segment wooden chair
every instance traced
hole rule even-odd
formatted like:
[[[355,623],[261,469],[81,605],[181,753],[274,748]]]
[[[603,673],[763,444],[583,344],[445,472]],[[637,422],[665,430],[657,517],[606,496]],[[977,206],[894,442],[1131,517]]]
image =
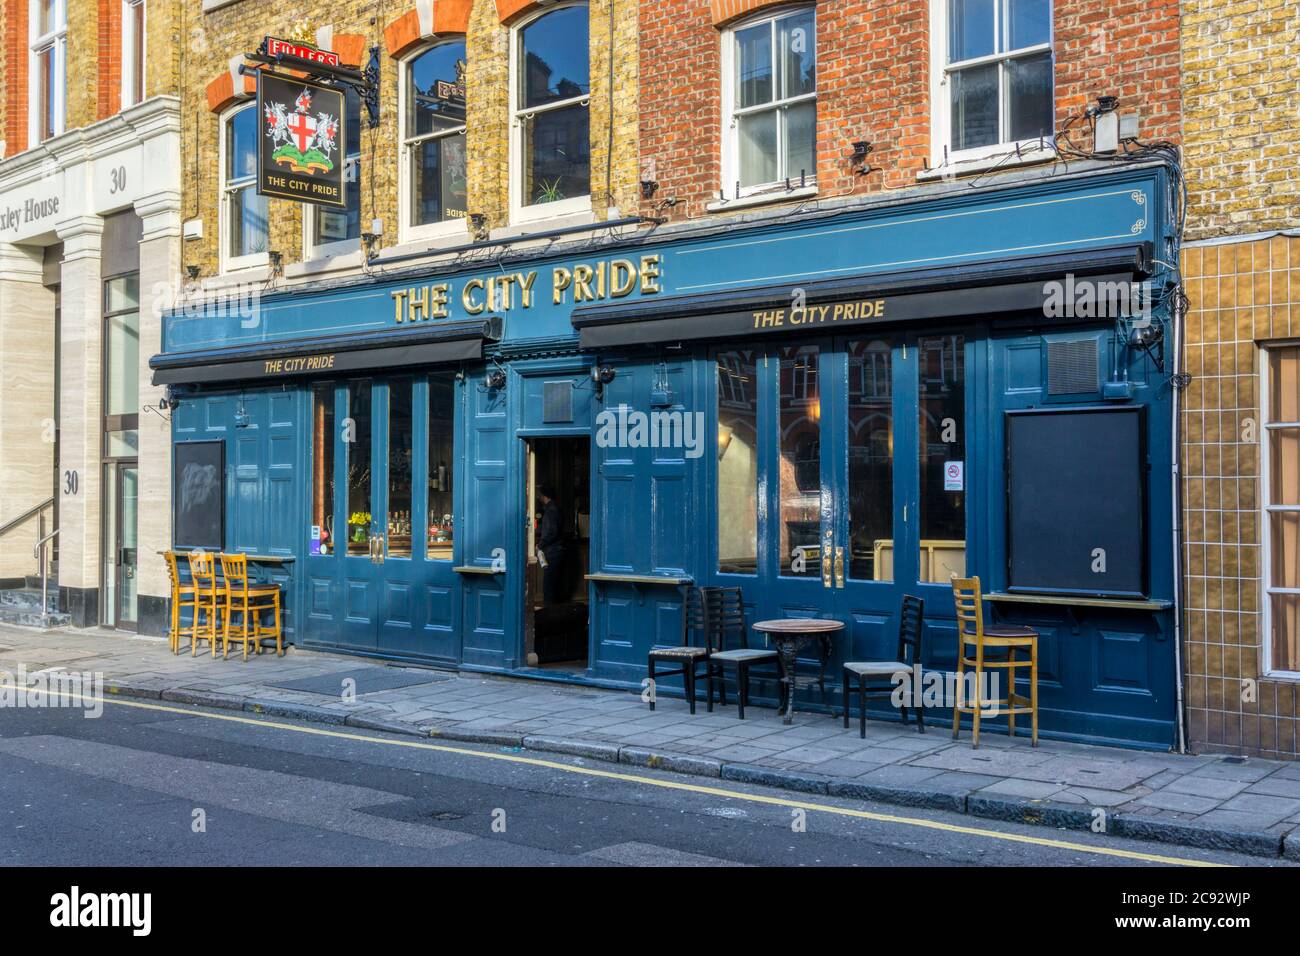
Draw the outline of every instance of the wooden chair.
[[[901,606],[896,660],[847,662],[843,666],[843,689],[844,727],[849,728],[851,686],[855,678],[860,722],[860,737],[865,738],[867,712],[866,701],[867,697],[891,696],[895,688],[894,675],[902,673],[911,676],[921,665],[922,657],[921,644],[923,625],[924,601],[912,595],[904,595]],[[912,701],[916,712],[918,732],[924,733],[923,707],[920,701]],[[908,722],[908,708],[902,705],[901,712],[904,725]]]
[[[741,588],[703,588],[708,626],[706,630],[706,639],[710,652],[707,659],[707,666],[712,675],[718,678],[721,705],[726,707],[725,667],[733,664],[737,670],[738,717],[743,720],[749,697],[750,666],[770,664],[775,668],[773,676],[779,679],[779,657],[775,649],[749,648],[747,642],[748,632]],[[739,647],[727,648],[729,633],[738,635]]]
[[[953,721],[953,738],[957,739],[960,727],[960,714],[972,713],[973,747],[978,748],[982,712],[991,706],[998,708],[992,716],[1005,713],[1008,717],[1009,735],[1015,737],[1015,718],[1018,713],[1031,713],[1032,745],[1036,747],[1038,736],[1038,700],[1037,687],[1038,665],[1038,634],[1033,628],[1015,625],[984,625],[979,577],[959,578],[954,576],[952,582],[958,625],[958,666]],[[984,675],[987,667],[1005,671],[1008,686],[1004,699],[982,700]],[[1027,699],[1015,693],[1017,670],[1028,667],[1030,671],[1030,695]],[[964,675],[969,666],[975,670],[975,701],[968,706],[964,701]],[[1005,657],[990,660],[986,651],[1005,652]],[[1029,659],[1016,659],[1017,650],[1028,650]],[[967,656],[972,647],[974,658]]]
[[[208,640],[212,656],[216,657],[216,644],[221,635],[226,596],[225,585],[216,576],[214,554],[196,549],[188,553],[188,558],[195,595],[195,605],[193,626],[190,630],[192,656],[196,656],[197,644],[200,640]]]
[[[682,645],[652,649],[648,655],[648,676],[650,683],[649,707],[655,710],[657,691],[657,677],[682,675],[691,715],[696,711],[696,681],[699,675],[699,667],[703,663],[707,695],[707,708],[711,713],[713,698],[712,687],[713,671],[708,665],[710,649],[708,645],[708,631],[709,623],[703,589],[695,586],[685,586],[682,605]],[[693,632],[704,635],[704,646],[692,645],[691,640]],[[674,669],[656,671],[656,662],[681,665]]]
[[[233,639],[243,645],[243,659],[247,662],[249,645],[253,643],[256,653],[260,653],[262,637],[275,637],[277,656],[284,656],[281,620],[280,587],[276,584],[250,584],[248,576],[248,563],[246,554],[223,554],[220,557],[226,584],[226,601],[224,611],[223,659],[228,657],[229,644]],[[273,627],[262,628],[262,614],[272,612]],[[239,615],[239,623],[235,624],[232,619],[235,615]]]
[[[186,584],[181,581],[176,553],[169,550],[164,553],[171,589],[171,600],[169,640],[173,654],[177,654],[183,634],[189,634],[193,644],[193,632],[197,622],[197,610],[196,589],[193,584]],[[191,624],[182,630],[182,611],[187,608],[191,610]]]

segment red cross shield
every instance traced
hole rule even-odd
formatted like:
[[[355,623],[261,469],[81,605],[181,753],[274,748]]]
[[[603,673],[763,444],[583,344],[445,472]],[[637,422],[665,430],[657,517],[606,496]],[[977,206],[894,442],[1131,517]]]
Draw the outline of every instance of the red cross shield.
[[[300,153],[305,153],[317,127],[316,119],[306,114],[296,112],[289,115],[288,122],[288,128]]]

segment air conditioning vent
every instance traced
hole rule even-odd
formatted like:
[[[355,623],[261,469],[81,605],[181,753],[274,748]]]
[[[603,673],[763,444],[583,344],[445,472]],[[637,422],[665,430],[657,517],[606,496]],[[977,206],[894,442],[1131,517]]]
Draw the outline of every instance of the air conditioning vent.
[[[564,424],[573,422],[573,383],[567,379],[562,381],[543,382],[543,422],[549,424]]]
[[[1098,392],[1099,386],[1099,366],[1098,343],[1096,338],[1050,341],[1047,345],[1048,379],[1048,395],[1061,395]]]

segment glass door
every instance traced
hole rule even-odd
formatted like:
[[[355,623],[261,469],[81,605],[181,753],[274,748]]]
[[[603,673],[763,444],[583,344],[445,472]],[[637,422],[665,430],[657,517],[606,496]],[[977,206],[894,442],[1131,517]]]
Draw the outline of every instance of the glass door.
[[[105,469],[106,504],[104,536],[105,558],[104,582],[105,586],[103,620],[106,625],[132,631],[137,628],[138,510],[138,464],[133,461],[111,462]]]
[[[368,379],[348,381],[342,389],[343,409],[336,453],[341,460],[344,478],[342,484],[345,508],[337,543],[337,551],[342,560],[341,616],[339,641],[349,647],[373,650],[377,648],[378,590],[382,557],[382,507],[377,494],[385,461],[382,436],[385,409],[380,400],[386,396],[383,385]]]

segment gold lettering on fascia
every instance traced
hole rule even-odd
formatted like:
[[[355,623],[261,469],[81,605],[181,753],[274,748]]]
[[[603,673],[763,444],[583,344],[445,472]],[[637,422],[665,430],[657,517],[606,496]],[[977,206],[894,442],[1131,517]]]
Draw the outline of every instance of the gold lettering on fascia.
[[[824,305],[811,305],[801,308],[759,310],[752,313],[754,329],[793,327],[844,322],[852,322],[872,319],[879,320],[885,317],[886,301],[882,299],[853,301]]]
[[[466,315],[500,314],[519,309],[531,309],[537,302],[538,270],[467,279],[456,292],[447,282],[390,290],[394,306],[394,319],[397,324],[412,324],[449,317],[449,303],[456,301]],[[554,267],[551,271],[552,304],[559,305],[571,300],[574,304],[622,298],[632,294],[651,295],[661,292],[662,257],[656,253],[634,259],[622,258]]]
[[[297,374],[306,372],[325,371],[332,369],[335,363],[336,357],[333,353],[324,355],[298,356],[288,358],[267,360],[264,364],[264,374],[270,375],[279,374]]]

